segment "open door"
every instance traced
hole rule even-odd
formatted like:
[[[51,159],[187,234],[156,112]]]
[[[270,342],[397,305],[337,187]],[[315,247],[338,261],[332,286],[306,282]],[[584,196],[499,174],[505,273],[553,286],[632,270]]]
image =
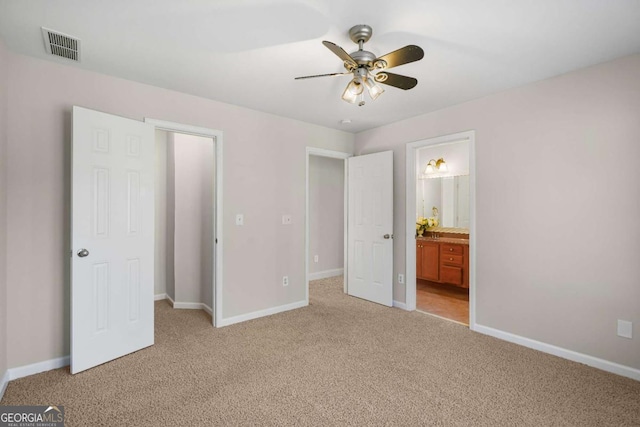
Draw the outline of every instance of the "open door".
[[[73,112],[72,169],[71,338],[71,373],[77,373],[151,345],[154,341],[154,166],[155,152],[154,129],[152,125],[74,106]]]
[[[378,153],[348,158],[348,294],[387,306],[392,306],[393,297],[393,151]]]

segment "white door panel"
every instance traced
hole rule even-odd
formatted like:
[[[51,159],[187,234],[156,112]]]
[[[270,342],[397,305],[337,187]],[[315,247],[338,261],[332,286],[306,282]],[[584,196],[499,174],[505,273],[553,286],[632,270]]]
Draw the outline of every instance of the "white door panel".
[[[348,186],[348,294],[392,307],[393,282],[392,278],[393,246],[393,168],[393,152],[384,152],[348,158],[349,181]]]
[[[154,230],[154,126],[144,123],[78,107],[73,107],[72,209],[71,372],[76,373],[153,344]],[[86,256],[80,256],[79,251],[87,250]]]

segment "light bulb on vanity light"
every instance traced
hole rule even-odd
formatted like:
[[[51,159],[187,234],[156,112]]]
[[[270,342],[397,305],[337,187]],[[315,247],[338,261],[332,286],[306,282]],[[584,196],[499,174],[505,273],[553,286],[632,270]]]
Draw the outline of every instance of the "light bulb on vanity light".
[[[448,168],[447,164],[443,158],[439,158],[438,160],[432,159],[427,163],[424,173],[427,174],[440,173],[444,173],[448,172]]]
[[[436,172],[436,168],[435,170],[436,163],[433,159],[428,162],[424,172],[426,174],[432,174]]]

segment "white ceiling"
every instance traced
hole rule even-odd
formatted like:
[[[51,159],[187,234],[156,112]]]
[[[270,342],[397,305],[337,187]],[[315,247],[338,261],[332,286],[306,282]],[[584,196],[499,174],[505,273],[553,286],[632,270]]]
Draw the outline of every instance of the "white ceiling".
[[[82,39],[82,61],[78,67],[351,132],[357,132],[443,108],[510,88],[640,51],[640,1],[636,0],[313,0],[55,0],[0,0],[0,36],[12,51],[65,64],[69,61],[45,54],[40,26],[47,27]],[[417,77],[419,86],[407,92],[385,85],[386,93],[362,107],[345,103],[339,98],[349,80],[346,76],[293,81],[296,76],[344,71],[342,61],[321,44],[322,39],[332,41],[350,52],[357,49],[346,34],[351,26],[363,23],[373,26],[374,35],[364,47],[379,56],[411,43],[424,48],[424,60],[392,69],[394,73]],[[340,125],[341,119],[352,119],[351,125]]]

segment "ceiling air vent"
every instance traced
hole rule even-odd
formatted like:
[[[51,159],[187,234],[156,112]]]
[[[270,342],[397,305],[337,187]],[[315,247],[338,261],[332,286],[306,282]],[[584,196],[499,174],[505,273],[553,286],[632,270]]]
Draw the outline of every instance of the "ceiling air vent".
[[[42,27],[42,31],[46,50],[50,54],[68,59],[79,62],[80,60],[80,40],[71,36],[58,32]]]

